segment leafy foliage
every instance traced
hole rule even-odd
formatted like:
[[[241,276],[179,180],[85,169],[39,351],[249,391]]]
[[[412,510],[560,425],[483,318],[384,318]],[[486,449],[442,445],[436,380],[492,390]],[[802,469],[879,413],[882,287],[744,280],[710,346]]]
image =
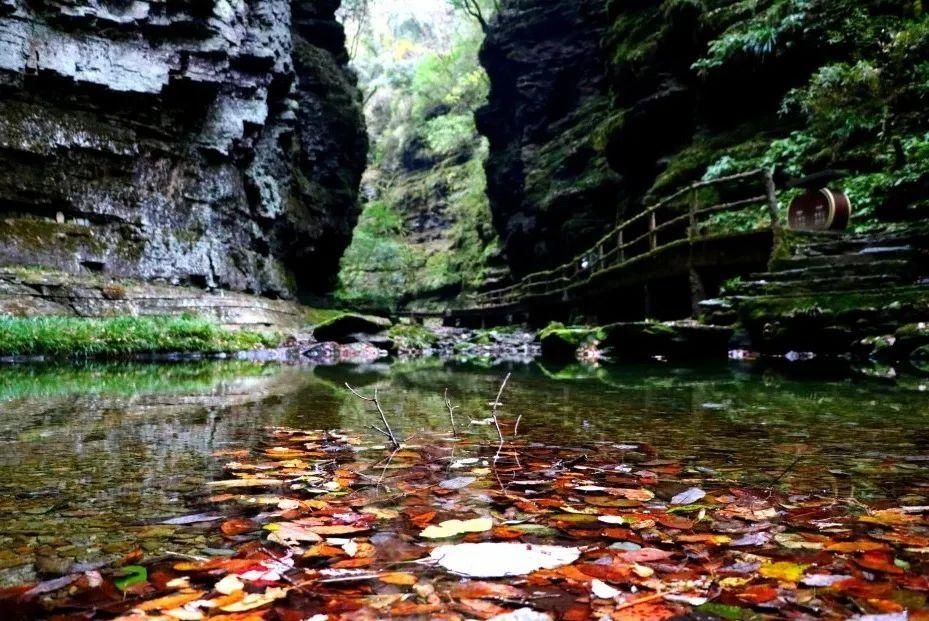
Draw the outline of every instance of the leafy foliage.
[[[705,3],[704,26],[718,34],[710,41],[707,53],[692,66],[703,77],[761,67],[773,58],[783,59],[795,49],[815,49],[824,62],[809,69],[809,75],[790,76],[794,87],[785,89],[778,118],[768,121],[764,130],[775,134],[769,140],[757,143],[758,127],[740,137],[736,131],[711,148],[685,150],[670,162],[669,170],[704,167],[706,180],[762,166],[773,167],[792,177],[827,168],[849,169],[852,174],[842,182],[854,205],[853,228],[864,231],[877,225],[875,214],[900,188],[913,188],[905,196],[918,196],[929,171],[924,149],[927,129],[923,111],[929,102],[929,21],[920,3],[902,2],[899,11],[887,11],[870,2],[812,2],[808,0],[769,0],[756,2]],[[799,71],[800,62],[796,54],[776,71]]]
[[[482,282],[488,260],[495,255],[497,246],[485,192],[483,165],[487,146],[476,130],[472,112],[487,99],[487,78],[477,59],[477,51],[484,34],[462,7],[445,7],[427,20],[398,11],[387,30],[370,30],[356,62],[364,87],[370,98],[367,111],[372,143],[371,166],[366,179],[371,195],[355,231],[353,242],[343,258],[337,299],[344,304],[390,308],[434,294],[445,295]]]

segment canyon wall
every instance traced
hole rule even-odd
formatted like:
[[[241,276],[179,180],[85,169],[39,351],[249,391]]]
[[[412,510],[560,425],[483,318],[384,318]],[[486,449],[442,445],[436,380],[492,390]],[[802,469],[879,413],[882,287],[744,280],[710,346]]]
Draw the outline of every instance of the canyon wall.
[[[193,3],[156,0],[105,1],[0,0],[0,264],[46,267],[72,273],[92,273],[288,297],[299,293],[324,291],[331,286],[358,215],[357,192],[367,147],[359,94],[347,63],[343,30],[334,17],[340,0],[208,0]]]
[[[929,201],[929,122],[923,111],[929,97],[929,20],[921,2],[906,0],[765,0],[749,3],[725,0],[510,0],[493,21],[480,58],[491,80],[489,103],[477,113],[478,129],[489,138],[488,188],[494,220],[513,271],[522,274],[558,264],[578,254],[613,225],[655,199],[693,181],[761,167],[775,167],[780,181],[825,170],[844,171],[839,182],[855,204],[853,228],[864,231],[880,226],[882,219],[904,220],[924,218]]]

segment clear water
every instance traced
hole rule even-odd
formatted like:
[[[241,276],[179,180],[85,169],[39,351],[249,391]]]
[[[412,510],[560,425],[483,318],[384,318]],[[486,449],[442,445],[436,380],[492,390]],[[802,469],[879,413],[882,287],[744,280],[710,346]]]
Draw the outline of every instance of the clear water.
[[[797,379],[773,371],[735,365],[696,369],[656,365],[610,369],[460,366],[427,360],[364,368],[301,368],[235,362],[159,365],[113,365],[0,368],[0,584],[22,582],[78,564],[106,562],[141,548],[148,554],[198,554],[218,545],[207,528],[167,526],[159,521],[203,510],[204,482],[220,475],[223,464],[262,440],[266,426],[361,429],[376,421],[369,405],[351,396],[343,386],[346,381],[369,395],[376,386],[393,425],[405,437],[414,439],[419,429],[448,429],[450,423],[442,392],[448,387],[459,427],[494,438],[493,428],[467,421],[483,419],[504,375],[512,371],[501,414],[508,434],[519,416],[519,434],[532,441],[574,446],[596,441],[644,444],[649,455],[680,459],[703,475],[743,485],[779,486],[800,491],[819,490],[846,498],[929,504],[929,380],[915,378],[893,384],[843,378]]]

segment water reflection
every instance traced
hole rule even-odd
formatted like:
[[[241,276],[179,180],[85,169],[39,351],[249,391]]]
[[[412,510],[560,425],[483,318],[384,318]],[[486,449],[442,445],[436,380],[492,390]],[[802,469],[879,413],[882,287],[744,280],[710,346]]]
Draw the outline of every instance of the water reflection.
[[[526,366],[514,368],[469,367],[426,360],[360,368],[303,368],[235,362],[159,365],[101,365],[63,368],[9,367],[0,370],[0,582],[28,581],[39,570],[54,573],[75,562],[95,562],[122,555],[141,545],[150,554],[169,552],[192,553],[223,545],[202,528],[158,526],[160,520],[196,510],[205,480],[215,477],[234,452],[260,443],[266,425],[361,429],[372,422],[371,406],[350,396],[342,385],[347,381],[364,392],[377,387],[394,428],[414,440],[419,429],[447,429],[449,425],[443,394],[448,387],[460,428],[493,438],[492,428],[469,422],[482,420],[505,372],[513,372],[502,413],[511,424],[521,414],[520,434],[535,442],[577,445],[595,441],[646,444],[663,456],[684,459],[688,466],[739,485],[784,485],[799,489],[831,490],[841,496],[903,498],[929,505],[925,464],[929,458],[929,404],[916,379],[910,388],[834,377],[801,380],[753,367],[674,368],[666,366],[603,368]]]

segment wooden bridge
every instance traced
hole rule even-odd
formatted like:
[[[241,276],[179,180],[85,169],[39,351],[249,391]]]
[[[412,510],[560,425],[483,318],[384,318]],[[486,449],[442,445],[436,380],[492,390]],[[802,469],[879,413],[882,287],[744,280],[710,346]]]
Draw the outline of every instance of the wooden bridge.
[[[771,170],[764,169],[695,183],[657,202],[617,225],[589,248],[570,261],[551,269],[530,274],[510,286],[476,294],[468,298],[465,305],[442,313],[447,323],[475,323],[529,313],[541,319],[565,319],[572,311],[630,319],[654,316],[652,307],[662,306],[666,313],[688,316],[700,299],[715,294],[723,280],[758,270],[768,263],[780,227],[776,187]],[[671,305],[666,302],[668,297],[677,298]],[[663,299],[654,305],[656,295]]]

